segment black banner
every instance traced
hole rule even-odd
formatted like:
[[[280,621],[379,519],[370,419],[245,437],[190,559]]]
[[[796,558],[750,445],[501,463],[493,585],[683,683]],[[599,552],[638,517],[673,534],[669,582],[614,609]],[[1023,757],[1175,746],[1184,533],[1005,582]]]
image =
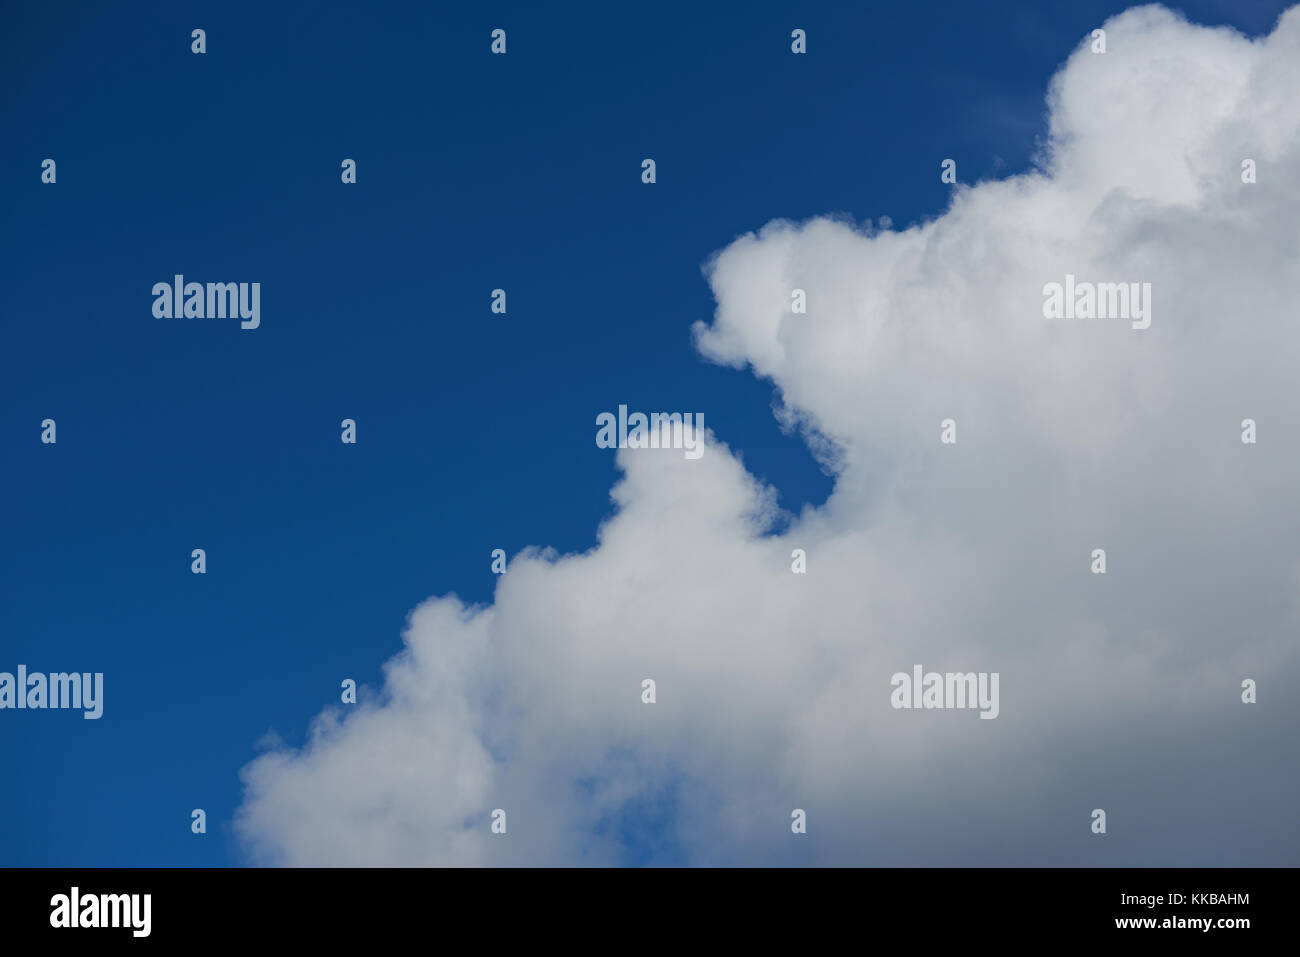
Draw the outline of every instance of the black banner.
[[[305,944],[375,943],[397,935],[439,934],[430,943],[468,938],[490,944],[587,942],[616,948],[646,942],[675,947],[703,939],[799,946],[834,932],[862,942],[945,943],[1132,938],[1142,946],[1211,941],[1218,947],[1286,932],[1282,911],[1293,892],[1294,871],[1275,869],[868,869],[699,870],[201,869],[13,869],[0,872],[0,924],[7,944],[34,938],[96,946],[115,940],[133,945],[286,942]]]

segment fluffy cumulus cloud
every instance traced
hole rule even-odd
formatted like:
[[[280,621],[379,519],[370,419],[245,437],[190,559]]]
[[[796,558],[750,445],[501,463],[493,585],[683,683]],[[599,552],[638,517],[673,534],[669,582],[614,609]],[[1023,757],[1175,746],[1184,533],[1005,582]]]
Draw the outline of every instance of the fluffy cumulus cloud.
[[[836,474],[829,501],[782,522],[774,498],[717,434],[697,461],[666,450],[620,450],[614,513],[587,554],[515,556],[489,608],[434,598],[416,609],[378,699],[320,717],[305,747],[275,749],[246,766],[239,827],[254,860],[290,864],[782,863],[939,864],[1296,864],[1300,851],[1294,819],[1300,581],[1300,8],[1260,39],[1190,24],[1162,7],[1139,7],[1106,22],[1107,53],[1075,50],[1048,90],[1049,131],[1038,167],[1020,176],[958,189],[943,216],[902,231],[862,229],[841,221],[774,222],[723,249],[707,265],[717,314],[694,331],[701,355],[772,381],[783,415]],[[891,708],[890,676],[920,663],[928,670],[1000,673],[1000,714]],[[1045,319],[1044,285],[1076,281],[1151,283],[1149,329],[1122,319]],[[1241,681],[1258,680],[1260,703],[1242,704]],[[1107,810],[1108,834],[1091,834],[1091,809]],[[792,288],[807,289],[807,315],[790,312]],[[808,834],[791,834],[791,809],[807,811]],[[488,830],[494,808],[507,810],[507,835]],[[658,703],[641,703],[642,678],[656,679]],[[1107,550],[1107,574],[1091,574],[1093,548]],[[955,420],[957,443],[940,443],[941,420]],[[1257,420],[1258,443],[1242,444],[1244,418]],[[793,549],[807,551],[807,574],[791,573]],[[1242,183],[1243,159],[1256,161],[1258,183]]]

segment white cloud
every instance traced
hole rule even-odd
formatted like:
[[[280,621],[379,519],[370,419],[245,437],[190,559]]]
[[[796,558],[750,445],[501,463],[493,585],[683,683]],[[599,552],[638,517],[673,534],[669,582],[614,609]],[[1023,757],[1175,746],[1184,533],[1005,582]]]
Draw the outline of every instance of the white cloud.
[[[1295,368],[1300,351],[1300,9],[1260,41],[1191,25],[1161,7],[1141,7],[1108,21],[1106,55],[1079,46],[1049,91],[1050,133],[1041,171],[960,189],[942,217],[901,232],[862,233],[839,221],[775,222],[730,244],[709,265],[717,316],[695,330],[702,354],[773,380],[790,415],[837,448],[834,494],[774,535],[774,499],[715,436],[698,462],[673,451],[619,451],[618,510],[588,554],[516,556],[490,608],[464,609],[455,598],[433,599],[412,613],[405,652],[387,665],[384,701],[322,718],[304,749],[279,748],[247,765],[239,828],[255,859],[288,864],[619,863],[625,847],[620,824],[658,803],[671,841],[694,863],[1295,863],[1293,704],[1300,603],[1300,420]],[[940,671],[1000,672],[1001,717],[890,709],[889,677],[918,663]],[[1044,320],[1041,288],[1069,272],[1084,280],[1152,282],[1153,325],[1137,332],[1126,321]],[[1107,808],[1112,833],[1102,840],[1087,833],[1091,808]],[[1260,705],[1241,705],[1237,686],[1246,675],[1260,680]],[[809,810],[809,834],[793,838],[788,817],[795,806]],[[1108,575],[1088,573],[1092,548],[1108,549]],[[1259,445],[1240,444],[1240,421],[1258,419]],[[808,289],[808,315],[789,313],[793,287]],[[939,444],[942,418],[958,421],[958,445]],[[489,833],[490,812],[507,809],[508,835]],[[808,574],[790,574],[790,551],[807,549]],[[641,678],[657,680],[658,704],[640,703]],[[1259,183],[1240,183],[1243,158],[1259,162]]]

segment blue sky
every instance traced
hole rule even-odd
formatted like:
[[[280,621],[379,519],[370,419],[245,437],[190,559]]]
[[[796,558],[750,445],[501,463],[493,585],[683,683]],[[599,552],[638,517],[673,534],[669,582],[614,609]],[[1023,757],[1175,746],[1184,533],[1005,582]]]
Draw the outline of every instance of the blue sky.
[[[229,823],[241,797],[238,773],[270,728],[295,745],[347,676],[374,687],[413,606],[449,591],[472,603],[492,600],[491,549],[546,545],[565,553],[590,548],[610,505],[615,459],[592,443],[595,413],[618,405],[695,410],[794,511],[825,499],[832,485],[798,436],[783,434],[771,411],[771,384],[700,359],[688,331],[715,308],[700,268],[712,252],[772,219],[832,214],[906,224],[942,213],[948,199],[938,163],[953,156],[965,183],[1025,169],[1043,133],[1043,89],[1068,52],[1122,3],[656,4],[633,12],[592,4],[557,10],[534,5],[167,4],[113,6],[7,3],[0,32],[0,201],[3,205],[0,380],[4,548],[0,549],[0,669],[104,671],[105,717],[33,711],[0,713],[0,863],[11,865],[230,865],[245,862]],[[261,281],[262,326],[153,319],[150,286],[179,272],[196,281]],[[1192,20],[1258,33],[1272,27],[1282,3],[1184,3]],[[652,842],[662,806],[617,825]],[[492,28],[508,30],[508,56],[487,53]],[[792,28],[808,30],[809,55],[788,53]],[[190,808],[208,812],[208,835],[190,834]],[[208,574],[190,574],[190,549],[207,549]],[[489,313],[492,288],[507,289],[508,315]],[[339,421],[358,421],[358,445],[340,444]],[[41,445],[39,422],[57,419],[58,445]],[[342,158],[357,159],[358,184],[339,183]],[[58,161],[57,185],[39,182],[44,157]],[[190,54],[192,28],[207,30],[207,54]],[[656,159],[658,183],[640,183],[642,158]]]

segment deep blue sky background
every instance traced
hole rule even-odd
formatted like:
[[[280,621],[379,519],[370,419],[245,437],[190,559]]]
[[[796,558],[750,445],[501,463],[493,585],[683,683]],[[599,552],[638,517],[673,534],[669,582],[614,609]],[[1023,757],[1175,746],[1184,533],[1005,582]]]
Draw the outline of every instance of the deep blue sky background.
[[[699,268],[710,253],[773,218],[836,213],[905,225],[944,209],[939,162],[953,156],[964,183],[1025,169],[1043,129],[1043,94],[1056,65],[1122,2],[1006,3],[548,5],[264,3],[73,4],[6,0],[0,18],[0,398],[0,670],[105,672],[105,717],[87,722],[76,712],[0,711],[0,865],[230,865],[244,861],[228,823],[241,797],[237,773],[269,728],[296,745],[346,676],[376,687],[410,609],[435,593],[491,601],[490,550],[540,544],[571,552],[592,547],[615,476],[613,453],[594,447],[595,415],[618,407],[697,411],[793,509],[824,500],[831,486],[798,439],[780,434],[768,385],[697,359],[688,332],[714,305]],[[262,325],[152,318],[151,286],[179,272],[196,281],[261,281]],[[1191,20],[1267,32],[1284,3],[1182,3]],[[492,28],[508,30],[509,54],[489,55]],[[508,316],[489,313],[490,290],[507,289]],[[792,28],[808,30],[809,54],[789,53]],[[359,444],[339,443],[342,418],[358,420]],[[358,185],[339,183],[342,158],[358,160]],[[192,548],[207,549],[208,575],[190,574]],[[58,420],[58,445],[38,441],[44,417]],[[208,835],[190,834],[193,807],[207,809]],[[207,29],[208,54],[190,54],[192,28]],[[642,830],[651,842],[663,808],[646,808]],[[640,161],[657,159],[658,184],[640,183]],[[44,157],[58,161],[57,185],[39,182]]]

